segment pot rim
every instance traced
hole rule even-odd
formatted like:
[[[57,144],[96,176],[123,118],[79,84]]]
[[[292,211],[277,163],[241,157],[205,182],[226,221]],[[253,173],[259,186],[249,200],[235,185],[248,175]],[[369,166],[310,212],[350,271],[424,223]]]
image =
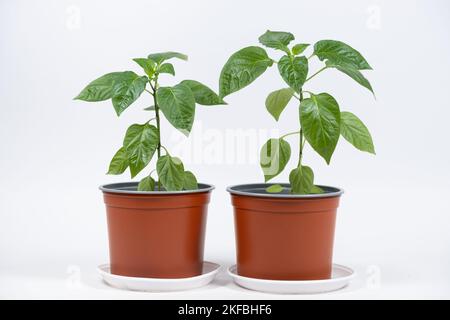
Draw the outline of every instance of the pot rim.
[[[341,196],[345,191],[341,188],[323,185],[316,185],[329,192],[327,192],[320,194],[301,194],[279,193],[262,193],[266,188],[271,185],[278,184],[285,188],[290,189],[290,183],[252,183],[250,184],[242,184],[229,186],[226,190],[233,195],[237,195],[253,197],[264,198],[273,198],[296,199],[323,198],[336,197]]]
[[[211,192],[216,187],[213,185],[202,183],[198,183],[199,189],[193,190],[169,191],[137,191],[138,182],[120,182],[118,183],[112,183],[106,184],[99,186],[100,190],[106,193],[123,194],[128,194],[151,195],[173,195],[198,193]]]

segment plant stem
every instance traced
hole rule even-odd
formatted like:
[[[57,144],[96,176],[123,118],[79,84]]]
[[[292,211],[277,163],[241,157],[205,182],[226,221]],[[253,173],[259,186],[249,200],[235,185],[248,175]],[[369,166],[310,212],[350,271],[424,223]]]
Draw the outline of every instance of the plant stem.
[[[161,156],[161,147],[160,128],[160,124],[159,107],[157,101],[156,92],[158,84],[158,75],[156,75],[154,79],[154,85],[152,87],[152,94],[154,101],[155,112],[156,118],[156,124],[158,136],[157,153],[158,160]],[[158,178],[158,189],[160,192],[161,188],[161,184]]]
[[[297,132],[292,132],[285,134],[280,137],[280,139],[282,139],[288,136],[298,134],[302,131],[295,131]]]
[[[308,78],[307,78],[305,82],[309,81],[311,79],[318,74],[328,68],[328,66],[324,66],[326,67],[323,67],[320,69],[315,73]]]
[[[304,143],[303,142],[303,131],[301,127],[300,126],[299,137],[299,153],[298,166],[296,167],[300,167],[301,165],[302,158],[303,152]],[[299,99],[300,101],[300,104],[303,99],[303,92],[301,88],[299,93],[300,97]]]

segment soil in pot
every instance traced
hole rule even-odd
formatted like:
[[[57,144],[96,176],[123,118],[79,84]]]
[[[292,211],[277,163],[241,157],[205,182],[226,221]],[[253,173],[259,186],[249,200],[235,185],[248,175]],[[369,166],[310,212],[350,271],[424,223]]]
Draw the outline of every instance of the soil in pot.
[[[285,191],[279,194],[271,194],[264,192],[268,184],[249,184],[227,188],[231,195],[234,208],[235,228],[237,259],[237,271],[239,275],[253,278],[279,280],[308,280],[329,279],[331,275],[336,212],[342,190],[336,188],[321,186],[325,193],[314,195],[289,195],[289,185],[284,183]]]
[[[213,187],[205,184],[199,184],[199,190],[171,192],[160,191],[150,192],[137,192],[137,183],[120,183],[102,186],[107,215],[111,273],[125,276],[155,278],[182,278],[200,275],[202,271],[204,243],[207,214],[207,208]]]

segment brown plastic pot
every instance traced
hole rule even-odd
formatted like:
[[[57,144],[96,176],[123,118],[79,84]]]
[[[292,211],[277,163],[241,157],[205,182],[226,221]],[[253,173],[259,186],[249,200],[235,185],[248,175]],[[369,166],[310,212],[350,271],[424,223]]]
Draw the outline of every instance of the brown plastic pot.
[[[277,280],[310,280],[327,279],[331,278],[333,247],[336,212],[342,190],[337,188],[321,186],[325,193],[310,195],[295,195],[289,194],[289,184],[282,184],[286,190],[279,194],[270,194],[264,190],[271,184],[248,184],[230,187],[226,189],[231,193],[232,202],[234,209],[237,260],[237,271],[239,275],[253,278]]]
[[[207,216],[207,208],[210,198],[210,194],[214,187],[210,185],[199,184],[199,190],[170,192],[165,191],[143,192],[136,191],[138,183],[117,183],[101,186],[106,206],[107,216],[111,273],[125,276],[155,278],[182,278],[200,275],[202,271],[205,231]]]

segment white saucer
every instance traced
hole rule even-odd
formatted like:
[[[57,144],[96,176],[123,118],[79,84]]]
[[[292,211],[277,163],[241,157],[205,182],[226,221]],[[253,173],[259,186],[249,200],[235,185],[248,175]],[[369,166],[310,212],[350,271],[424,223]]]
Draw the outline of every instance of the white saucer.
[[[201,275],[187,278],[168,279],[160,278],[145,278],[133,277],[116,275],[110,273],[110,268],[109,264],[105,264],[98,266],[97,270],[105,282],[111,286],[116,288],[136,291],[159,292],[179,291],[192,289],[201,287],[210,283],[219,271],[220,265],[215,263],[205,261],[203,264],[203,270]]]
[[[332,275],[331,279],[319,280],[272,280],[251,278],[238,275],[236,271],[236,265],[231,266],[228,270],[228,273],[239,286],[252,290],[271,293],[288,294],[309,294],[320,293],[338,290],[348,285],[351,280],[355,275],[355,272],[350,268],[337,264],[333,264],[332,271]]]

